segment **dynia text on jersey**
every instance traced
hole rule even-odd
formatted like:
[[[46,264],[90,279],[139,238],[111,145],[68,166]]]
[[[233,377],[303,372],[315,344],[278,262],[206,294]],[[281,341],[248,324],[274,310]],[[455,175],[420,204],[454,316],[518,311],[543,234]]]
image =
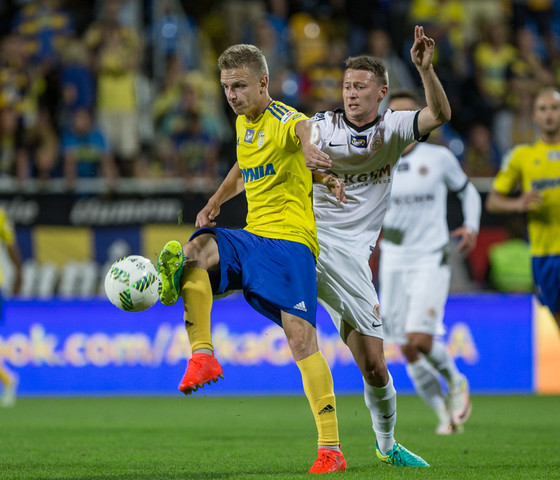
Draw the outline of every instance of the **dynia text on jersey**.
[[[276,173],[273,164],[269,162],[269,164],[259,166],[254,168],[240,169],[244,182],[246,183],[254,181],[268,175],[275,175]]]

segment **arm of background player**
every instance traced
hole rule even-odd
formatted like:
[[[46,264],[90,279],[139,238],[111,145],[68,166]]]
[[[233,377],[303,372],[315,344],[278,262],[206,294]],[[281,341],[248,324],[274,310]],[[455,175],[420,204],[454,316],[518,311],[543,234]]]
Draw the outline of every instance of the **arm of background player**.
[[[435,45],[434,40],[425,36],[423,27],[415,26],[415,41],[410,51],[412,60],[416,67],[421,77],[425,92],[427,107],[421,110],[418,119],[418,128],[420,136],[423,136],[445,123],[451,119],[451,108],[446,94],[434,70],[432,63]]]
[[[522,213],[536,209],[542,203],[542,194],[537,191],[531,191],[522,193],[519,197],[510,197],[494,190],[492,190],[487,197],[485,204],[486,209],[491,213]]]
[[[12,289],[12,294],[19,294],[21,289],[22,279],[22,263],[21,254],[18,246],[15,241],[7,246],[7,251],[11,260],[12,260],[16,275],[14,281]]]
[[[220,214],[220,206],[226,201],[240,193],[244,190],[244,184],[238,162],[236,162],[213,196],[208,201],[206,205],[197,215],[195,225],[197,228],[212,227],[216,225],[215,218]]]
[[[321,139],[320,130],[319,126],[313,120],[302,120],[295,125],[295,132],[301,142],[302,150],[305,160],[306,167],[312,171],[319,169],[329,169],[332,164],[330,157],[319,149],[318,145]]]
[[[480,194],[471,182],[469,181],[464,189],[457,194],[461,202],[464,220],[462,226],[452,231],[451,236],[459,239],[458,250],[463,253],[468,253],[472,251],[476,245],[480,225],[481,209],[481,201]]]

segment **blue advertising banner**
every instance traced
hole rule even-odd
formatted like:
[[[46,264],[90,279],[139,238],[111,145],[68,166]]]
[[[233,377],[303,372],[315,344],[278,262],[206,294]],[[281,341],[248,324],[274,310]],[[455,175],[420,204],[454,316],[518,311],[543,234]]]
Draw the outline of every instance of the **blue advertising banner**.
[[[191,351],[183,324],[181,306],[165,307],[159,304],[142,313],[123,313],[104,299],[93,300],[9,301],[5,302],[4,323],[0,328],[0,359],[20,377],[20,395],[180,395],[177,388]],[[530,295],[461,295],[450,297],[446,311],[447,343],[461,370],[468,376],[474,393],[533,392],[532,304]],[[215,302],[213,309],[213,336],[216,354],[224,369],[224,380],[203,389],[196,395],[269,394],[302,394],[301,378],[281,329],[251,309],[238,294]],[[332,369],[336,391],[340,393],[360,393],[362,389],[361,375],[350,354],[324,310],[319,307],[317,323],[321,348]],[[405,371],[402,357],[396,345],[386,344],[386,357],[399,393],[412,393],[412,386]]]

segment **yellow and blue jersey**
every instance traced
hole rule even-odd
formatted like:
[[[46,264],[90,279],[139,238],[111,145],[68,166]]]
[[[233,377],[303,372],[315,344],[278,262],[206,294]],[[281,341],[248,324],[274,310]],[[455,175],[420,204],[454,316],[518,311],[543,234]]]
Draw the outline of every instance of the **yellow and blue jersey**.
[[[316,225],[312,205],[312,174],[306,167],[299,139],[295,133],[295,125],[308,117],[277,101],[271,101],[265,111],[253,122],[248,122],[243,114],[238,117],[236,123],[237,145],[237,157],[244,183],[248,206],[247,223],[246,230],[262,237],[294,241],[307,245],[317,258],[320,249],[316,238]]]
[[[498,192],[506,195],[512,192],[518,184],[524,193],[533,190],[539,191],[543,197],[542,203],[536,210],[528,212],[528,229],[532,255],[539,256],[560,255],[560,144],[546,144],[540,140],[533,144],[521,145],[513,149],[508,160],[498,174],[494,182],[494,189]]]
[[[8,218],[6,213],[4,209],[0,208],[0,242],[2,242],[6,245],[12,245],[15,240],[14,235],[14,230],[12,225]],[[0,286],[2,285],[3,277],[3,273],[0,268]]]

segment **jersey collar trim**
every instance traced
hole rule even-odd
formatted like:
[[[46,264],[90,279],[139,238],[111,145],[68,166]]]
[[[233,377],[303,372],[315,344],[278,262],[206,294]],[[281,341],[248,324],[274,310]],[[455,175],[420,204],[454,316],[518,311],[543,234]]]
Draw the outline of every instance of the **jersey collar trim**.
[[[336,109],[335,112],[337,111],[341,111],[343,113],[343,117],[344,121],[347,125],[353,129],[358,132],[362,132],[370,128],[376,124],[379,120],[382,117],[379,115],[371,122],[362,126],[357,126],[348,120],[344,111],[340,109]]]

